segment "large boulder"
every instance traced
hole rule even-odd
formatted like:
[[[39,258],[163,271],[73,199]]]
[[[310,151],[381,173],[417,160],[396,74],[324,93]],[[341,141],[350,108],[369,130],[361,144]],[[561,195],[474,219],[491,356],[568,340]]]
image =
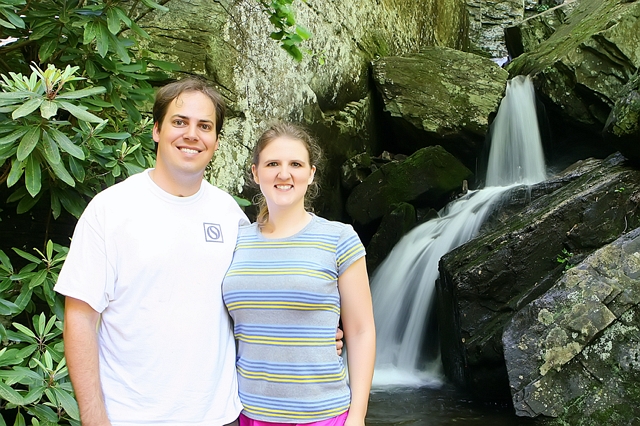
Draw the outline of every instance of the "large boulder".
[[[576,266],[568,270],[551,289],[516,313],[506,327],[503,337],[504,352],[516,415],[534,417],[540,415],[562,418],[566,423],[575,425],[632,424],[640,417],[640,227],[596,251]]]
[[[410,153],[422,146],[440,144],[460,158],[471,168],[480,150],[489,127],[490,115],[496,112],[505,90],[508,74],[491,60],[476,55],[447,48],[429,47],[416,54],[384,57],[373,63],[373,77],[384,104],[384,111],[388,113],[389,127],[394,130],[393,146]]]
[[[300,46],[305,52],[302,62],[295,62],[269,35],[274,29],[260,3],[254,0],[171,0],[163,3],[170,11],[148,13],[138,19],[138,24],[152,37],[140,47],[151,57],[178,62],[186,73],[202,75],[216,82],[228,102],[229,118],[225,123],[220,148],[214,157],[211,178],[218,186],[236,193],[243,189],[247,160],[259,134],[271,119],[286,119],[310,124],[325,149],[330,165],[336,165],[335,170],[325,174],[324,188],[339,188],[340,174],[338,168],[352,153],[372,149],[376,143],[372,117],[372,92],[369,82],[369,64],[374,57],[409,53],[429,45],[442,45],[454,48],[463,48],[466,42],[466,12],[463,0],[347,0],[337,3],[332,2],[293,2],[297,22],[310,30],[314,36]],[[342,204],[326,201],[327,206]]]
[[[640,164],[640,74],[636,73],[627,84],[626,84],[615,103],[605,126],[605,138],[616,146],[619,151],[623,153],[626,157],[632,159],[637,165]]]
[[[534,186],[532,191],[516,192],[515,204],[522,204],[522,200],[533,200],[520,211],[516,207],[509,208],[510,199],[505,199],[506,209],[498,212],[486,224],[483,234],[442,257],[440,264],[440,278],[437,283],[438,310],[443,366],[448,377],[455,383],[481,397],[492,399],[511,398],[503,350],[502,337],[504,328],[516,312],[552,287],[561,275],[566,264],[578,261],[595,250],[619,237],[623,233],[640,225],[640,172],[625,165],[623,156],[617,155],[604,161],[594,160],[586,161],[567,171],[557,179]],[[542,195],[548,188],[554,192]]]
[[[473,175],[471,171],[440,146],[421,148],[403,161],[393,161],[384,165],[372,173],[360,184],[354,188],[347,200],[346,209],[351,218],[358,223],[364,225],[380,218],[388,212],[393,204],[404,202],[410,202],[417,207],[432,206],[442,207],[451,196],[456,194],[461,190],[464,180],[470,179]]]
[[[521,55],[507,66],[510,75],[533,75],[539,93],[555,114],[559,114],[574,122],[590,125],[597,130],[602,129],[621,90],[640,66],[640,1],[618,0],[581,0],[577,6],[545,41],[540,43],[535,50]]]
[[[515,58],[526,52],[535,51],[540,44],[551,36],[556,30],[559,27],[566,22],[568,15],[580,4],[580,0],[571,0],[541,12],[516,23],[512,26],[508,26],[504,29],[505,41],[510,58]]]

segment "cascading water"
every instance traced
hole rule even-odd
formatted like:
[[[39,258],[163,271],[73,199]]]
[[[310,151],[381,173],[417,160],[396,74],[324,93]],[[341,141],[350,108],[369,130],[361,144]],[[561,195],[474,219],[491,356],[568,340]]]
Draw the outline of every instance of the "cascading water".
[[[545,180],[545,166],[535,110],[535,94],[530,78],[518,76],[508,82],[506,93],[492,126],[491,144],[487,174],[487,188],[473,191],[448,205],[439,212],[438,217],[419,226],[403,237],[372,276],[371,284],[377,335],[377,356],[373,387],[436,385],[441,381],[441,360],[424,361],[422,356],[424,335],[435,290],[435,282],[438,276],[438,262],[443,255],[473,238],[483,222],[503,193],[515,186],[523,184],[530,185]]]

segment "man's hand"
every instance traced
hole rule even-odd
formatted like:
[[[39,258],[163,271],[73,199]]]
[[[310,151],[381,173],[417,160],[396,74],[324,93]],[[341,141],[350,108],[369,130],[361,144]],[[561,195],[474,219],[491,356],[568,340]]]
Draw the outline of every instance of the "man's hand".
[[[336,348],[337,354],[339,357],[342,353],[343,345],[344,345],[343,340],[344,334],[342,329],[338,327],[337,329],[336,336]]]

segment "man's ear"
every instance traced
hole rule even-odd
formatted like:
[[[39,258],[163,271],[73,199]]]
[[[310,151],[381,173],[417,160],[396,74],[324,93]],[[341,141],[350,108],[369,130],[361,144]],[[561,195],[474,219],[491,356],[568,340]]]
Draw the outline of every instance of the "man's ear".
[[[219,139],[220,139],[218,135],[216,138],[216,139],[214,147],[214,152],[218,150],[219,146]]]
[[[154,123],[152,134],[153,139],[157,144],[159,141],[159,130],[157,121],[156,123]]]
[[[255,164],[252,164],[251,169],[253,177],[255,183],[259,185],[259,179],[257,173],[256,167]]]

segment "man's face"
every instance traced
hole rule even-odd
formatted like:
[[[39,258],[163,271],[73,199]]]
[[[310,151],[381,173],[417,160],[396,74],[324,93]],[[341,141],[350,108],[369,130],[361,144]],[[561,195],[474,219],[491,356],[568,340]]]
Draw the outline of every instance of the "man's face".
[[[156,170],[167,175],[170,179],[178,179],[182,176],[196,174],[203,175],[205,169],[218,147],[218,138],[215,121],[216,117],[215,108],[212,101],[204,93],[194,91],[181,93],[177,98],[172,101],[168,108],[160,130],[157,122],[153,129],[153,139],[158,145]]]

